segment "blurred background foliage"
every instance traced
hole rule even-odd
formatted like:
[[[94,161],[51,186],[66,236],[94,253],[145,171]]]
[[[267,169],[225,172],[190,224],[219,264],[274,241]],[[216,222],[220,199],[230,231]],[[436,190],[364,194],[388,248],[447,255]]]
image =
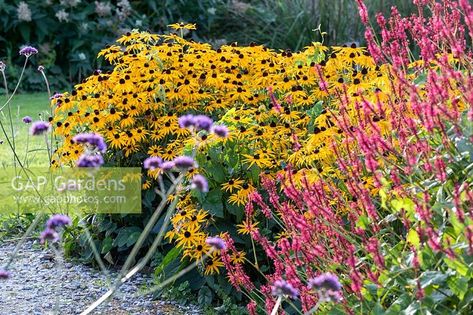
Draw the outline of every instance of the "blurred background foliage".
[[[33,60],[34,64],[27,71],[22,89],[28,91],[45,90],[39,73],[35,74],[37,65],[45,65],[54,90],[68,89],[72,85],[79,82],[96,68],[100,68],[102,61],[95,58],[99,50],[121,35],[133,29],[147,30],[158,34],[168,30],[167,25],[180,21],[197,24],[198,30],[192,33],[193,39],[210,42],[217,47],[226,43],[235,42],[244,45],[254,42],[264,44],[271,48],[298,50],[314,41],[321,41],[321,34],[316,30],[320,25],[320,30],[326,33],[324,40],[327,45],[341,45],[348,42],[356,42],[363,44],[363,31],[355,1],[351,0],[191,0],[135,1],[121,0],[117,1],[53,0],[40,1],[32,0],[0,0],[0,60],[9,65],[16,64],[21,66],[17,50],[23,45],[32,45],[39,48],[41,54]],[[388,15],[391,7],[394,3],[404,16],[414,8],[409,0],[370,0],[366,2],[372,13],[380,11]],[[19,73],[19,68],[11,66],[8,69],[9,80],[13,85]]]

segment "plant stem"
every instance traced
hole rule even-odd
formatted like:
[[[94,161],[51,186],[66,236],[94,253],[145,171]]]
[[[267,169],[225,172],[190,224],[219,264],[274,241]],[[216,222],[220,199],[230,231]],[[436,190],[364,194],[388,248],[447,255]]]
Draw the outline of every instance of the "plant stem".
[[[28,57],[26,57],[21,73],[16,86],[12,93],[5,103],[0,108],[0,112],[9,104],[13,97],[15,95],[18,88],[20,84],[25,71],[28,60]]]
[[[271,315],[276,315],[281,304],[282,300],[282,296],[279,296],[277,300],[275,305],[272,310]]]
[[[196,267],[199,263],[203,261],[208,257],[210,256],[214,249],[212,248],[209,252],[202,256],[200,259],[195,261],[191,264],[179,272],[168,279],[154,286],[143,293],[139,294],[141,295],[145,295],[156,292],[170,283],[173,282],[188,272]]]
[[[112,288],[110,289],[84,311],[79,315],[86,315],[91,313],[96,308],[112,296],[124,282],[128,280],[145,266],[154,254],[161,242],[175,208],[179,199],[179,194],[178,187],[184,178],[185,173],[181,173],[177,179],[164,195],[165,195],[155,212],[148,222],[124,264],[117,280]],[[162,228],[145,256],[137,265],[127,272],[142,245],[154,226],[167,202],[167,197],[176,191],[176,195],[168,209]]]

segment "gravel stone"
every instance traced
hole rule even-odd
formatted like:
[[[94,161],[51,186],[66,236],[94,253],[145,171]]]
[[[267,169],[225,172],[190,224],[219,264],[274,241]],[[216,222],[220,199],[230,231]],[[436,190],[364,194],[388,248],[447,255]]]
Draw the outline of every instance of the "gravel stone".
[[[62,265],[56,262],[53,253],[48,250],[38,248],[37,244],[31,241],[26,241],[9,270],[12,276],[6,280],[0,280],[0,315],[16,315],[79,314],[108,289],[106,276],[94,269],[87,266],[66,262]],[[183,306],[173,301],[153,300],[151,296],[134,296],[145,282],[148,286],[152,284],[152,278],[144,274],[139,274],[122,285],[119,292],[106,304],[99,306],[93,314],[122,315],[128,314],[195,315],[204,314],[197,306]],[[4,266],[13,251],[16,243],[0,241],[0,266]],[[117,273],[112,273],[113,277]]]

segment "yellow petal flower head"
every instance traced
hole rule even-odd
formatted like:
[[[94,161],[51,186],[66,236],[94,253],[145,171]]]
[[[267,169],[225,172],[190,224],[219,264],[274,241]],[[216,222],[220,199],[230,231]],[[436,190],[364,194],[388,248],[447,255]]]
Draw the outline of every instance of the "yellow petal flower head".
[[[174,23],[167,26],[175,30],[180,30],[184,29],[189,30],[195,30],[197,29],[196,24],[191,24],[187,23],[187,24],[183,22],[179,22],[181,23]]]

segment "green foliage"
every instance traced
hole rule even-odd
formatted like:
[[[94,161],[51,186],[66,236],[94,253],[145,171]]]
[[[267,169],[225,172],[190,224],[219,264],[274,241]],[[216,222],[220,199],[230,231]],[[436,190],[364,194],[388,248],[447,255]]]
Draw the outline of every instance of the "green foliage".
[[[320,31],[313,31],[321,25],[321,30],[327,33],[324,39],[331,44],[341,44],[352,41],[363,42],[363,32],[354,1],[300,0],[200,0],[132,1],[130,7],[126,6],[127,1],[111,2],[98,2],[80,1],[74,6],[67,5],[75,1],[47,1],[39,2],[31,0],[7,2],[3,0],[0,4],[0,59],[8,65],[22,64],[17,52],[21,46],[28,44],[38,47],[40,54],[28,71],[21,88],[28,91],[41,91],[45,89],[40,76],[36,71],[37,65],[43,65],[50,80],[52,90],[62,90],[79,82],[94,70],[102,66],[102,61],[94,58],[97,52],[119,35],[136,28],[141,29],[167,30],[167,25],[181,21],[198,24],[198,30],[192,36],[196,39],[208,41],[219,47],[223,43],[238,42],[245,45],[253,41],[267,45],[273,48],[298,50],[314,41],[321,40]],[[382,11],[387,14],[391,5],[396,4],[402,13],[408,13],[412,10],[407,1],[375,0],[367,1],[373,12]],[[31,20],[20,19],[18,12],[19,2],[25,2],[31,13]],[[9,66],[7,72],[14,84],[19,74],[15,67]],[[106,10],[101,12],[96,3],[110,4],[110,13]]]

